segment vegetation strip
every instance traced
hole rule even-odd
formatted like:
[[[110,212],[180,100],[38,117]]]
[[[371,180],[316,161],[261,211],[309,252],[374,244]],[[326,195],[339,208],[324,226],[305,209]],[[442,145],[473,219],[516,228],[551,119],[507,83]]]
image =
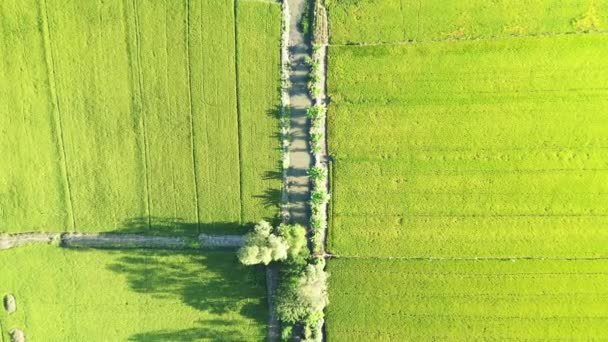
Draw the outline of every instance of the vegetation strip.
[[[281,221],[286,224],[289,219],[288,172],[290,165],[290,158],[289,153],[291,124],[290,89],[290,71],[289,48],[290,26],[290,13],[287,0],[283,0],[281,11],[282,15],[281,32],[281,125],[282,159],[281,165],[282,167],[282,185],[281,208]]]
[[[328,31],[326,10],[321,0],[315,0],[313,6],[313,43],[312,56],[309,62],[310,72],[308,87],[314,102],[313,107],[308,109],[307,115],[311,121],[310,130],[310,148],[314,158],[315,165],[308,172],[313,188],[310,201],[311,211],[310,225],[313,233],[313,253],[324,255],[326,248],[326,240],[328,225],[328,205],[330,197],[329,192],[329,162],[327,146],[327,106],[326,77],[327,67],[326,63]]]

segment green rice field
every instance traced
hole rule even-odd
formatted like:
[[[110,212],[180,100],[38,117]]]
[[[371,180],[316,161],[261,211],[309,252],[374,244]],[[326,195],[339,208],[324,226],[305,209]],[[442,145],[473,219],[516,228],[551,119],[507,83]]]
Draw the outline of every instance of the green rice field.
[[[330,47],[329,87],[332,98],[330,121],[330,149],[336,160],[333,166],[333,210],[330,249],[340,255],[369,255],[411,257],[521,257],[608,256],[608,232],[605,228],[608,211],[608,157],[605,138],[608,134],[608,116],[602,114],[607,109],[608,69],[602,56],[608,54],[608,36],[590,34],[508,40],[448,43],[428,43],[375,47]]]
[[[327,1],[332,39],[328,50],[329,150],[333,158],[331,179],[332,195],[328,250],[338,258],[329,260],[330,279],[327,336],[329,341],[606,340],[608,304],[605,282],[608,275],[608,158],[607,145],[608,121],[607,12],[606,1],[391,1],[331,1]]]
[[[71,250],[50,246],[31,246],[2,252],[0,259],[1,280],[0,295],[11,293],[16,297],[17,311],[9,316],[0,309],[1,340],[10,341],[8,332],[15,328],[24,330],[29,341],[206,341],[213,340],[248,341],[265,340],[267,309],[264,273],[239,265],[232,252],[129,251]]]
[[[454,0],[447,2],[443,0],[326,0],[331,22],[331,43],[336,44],[353,44],[388,43],[410,41],[429,41],[471,39],[481,39],[533,35],[548,35],[595,31],[606,31],[608,27],[608,0],[528,0],[524,1],[502,0]]]
[[[509,261],[434,261],[346,260],[340,259],[330,262],[331,304],[328,308],[327,339],[333,341],[416,341],[447,340],[454,341],[491,340],[603,340],[608,338],[608,332],[605,328],[608,324],[608,289],[605,285],[608,280],[608,261],[533,261],[529,260]]]
[[[0,163],[0,233],[51,232],[172,234],[184,237],[205,233],[241,234],[251,222],[277,217],[281,190],[279,120],[281,6],[277,3],[242,0],[237,2],[224,0],[156,1],[151,0],[83,1],[0,1],[0,154],[5,157]],[[0,341],[10,341],[13,328],[24,331],[28,341],[261,341],[267,338],[268,301],[264,269],[242,267],[232,249],[207,251],[121,249],[99,250],[61,248],[55,244],[0,250],[0,298],[12,293],[16,298],[17,312],[10,314],[0,308]]]
[[[0,68],[0,153],[6,157],[0,164],[0,232],[44,231],[112,231],[125,229],[125,222],[150,218],[169,219],[192,223],[192,235],[200,232],[241,231],[240,224],[276,216],[281,184],[276,175],[280,160],[279,119],[274,113],[279,103],[279,68],[280,8],[279,4],[240,1],[235,12],[235,1],[192,1],[188,2],[128,1],[88,2],[18,1],[8,0],[1,3],[0,60],[4,67]]]

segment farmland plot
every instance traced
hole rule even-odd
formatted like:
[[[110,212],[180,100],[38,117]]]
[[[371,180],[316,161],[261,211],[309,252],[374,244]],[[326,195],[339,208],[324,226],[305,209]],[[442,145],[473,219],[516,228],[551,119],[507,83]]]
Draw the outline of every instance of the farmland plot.
[[[333,44],[348,44],[417,41],[492,38],[533,35],[546,35],[593,31],[606,31],[608,27],[608,0],[533,0],[523,1],[501,0],[455,0],[447,2],[443,0],[326,0],[331,22],[331,39]]]
[[[17,311],[9,316],[0,309],[0,321],[4,341],[9,341],[8,332],[16,327],[23,330],[30,341],[166,341],[234,340],[251,341],[265,339],[267,313],[263,272],[241,266],[231,252],[130,251],[68,250],[52,246],[31,246],[2,252],[0,256],[0,268],[2,275],[0,294],[12,293],[16,298]]]
[[[605,285],[608,280],[608,261],[539,261],[521,260],[516,262],[506,261],[421,261],[333,260],[330,265],[330,298],[332,302],[328,309],[328,339],[335,341],[355,341],[364,340],[387,341],[426,340],[524,340],[530,339],[551,340],[600,340],[608,338],[608,332],[605,328],[608,324],[608,289]]]
[[[333,166],[333,213],[329,249],[339,255],[419,257],[590,257],[608,256],[608,196],[607,107],[608,71],[604,58],[608,53],[608,36],[588,34],[492,41],[431,43],[369,47],[331,47],[328,85],[332,101],[330,109],[330,150],[336,160]]]
[[[240,2],[237,20],[233,1],[167,1],[55,2],[10,0],[1,3],[0,14],[4,22],[0,38],[2,62],[0,88],[2,96],[0,150],[7,158],[0,165],[0,231],[110,231],[123,229],[126,221],[134,220],[153,222],[156,217],[191,223],[192,234],[204,231],[236,231],[241,223],[274,217],[278,211],[272,195],[280,191],[280,181],[274,178],[258,180],[261,176],[275,174],[279,163],[278,118],[269,115],[278,105],[278,52],[280,21],[278,4]],[[266,25],[251,24],[260,18]],[[138,225],[144,231],[154,227]],[[244,26],[237,37],[237,26]]]
[[[240,106],[242,171],[243,183],[243,221],[250,222],[258,220],[262,217],[276,217],[276,203],[280,202],[281,181],[282,177],[280,161],[281,155],[279,136],[280,94],[278,88],[280,84],[280,49],[281,9],[279,3],[265,3],[254,0],[250,1],[239,0],[237,14],[238,26],[238,56],[237,60],[239,87],[238,95]]]

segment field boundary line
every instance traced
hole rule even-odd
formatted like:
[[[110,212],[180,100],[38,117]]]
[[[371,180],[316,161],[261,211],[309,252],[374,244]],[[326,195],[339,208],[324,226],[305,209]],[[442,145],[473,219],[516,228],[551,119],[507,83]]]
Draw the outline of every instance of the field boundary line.
[[[521,261],[585,261],[608,260],[608,255],[604,256],[588,257],[544,257],[528,256],[506,257],[405,257],[383,256],[368,256],[346,255],[340,255],[327,253],[323,255],[326,259],[350,259],[373,260],[386,260],[409,261],[514,261],[512,262]]]
[[[64,134],[60,104],[57,86],[57,80],[55,72],[55,60],[53,52],[48,14],[47,4],[47,0],[40,0],[39,3],[42,22],[43,20],[43,43],[45,54],[45,59],[47,66],[47,71],[49,78],[50,95],[53,98],[56,109],[55,116],[55,130],[61,152],[62,160],[61,164],[65,182],[64,185],[68,201],[69,215],[72,225],[72,229],[76,229],[75,213],[73,207],[73,199],[67,159],[67,154],[65,149]]]
[[[141,58],[141,41],[137,0],[132,0],[132,2],[134,13],[134,21],[136,53],[139,93],[139,98],[141,109],[141,116],[142,132],[144,155],[144,168],[146,187],[147,212],[148,220],[148,229],[152,228],[151,216],[150,179],[149,175],[150,169],[149,151],[146,120],[145,103],[143,97],[144,85]]]
[[[558,37],[561,36],[588,35],[604,35],[608,34],[608,30],[599,30],[601,31],[580,32],[543,33],[520,35],[506,35],[502,36],[498,35],[494,36],[471,38],[455,38],[439,39],[419,40],[413,39],[407,40],[380,42],[362,42],[340,43],[327,43],[326,46],[333,47],[362,47],[385,46],[413,45],[431,43],[449,43],[470,42],[493,41],[498,41],[515,39],[530,38]]]
[[[476,218],[480,217],[485,218],[493,218],[498,217],[502,218],[509,217],[608,217],[608,214],[514,214],[506,215],[502,214],[488,215],[483,215],[473,214],[469,215],[445,214],[411,214],[407,215],[403,213],[392,214],[390,213],[383,214],[373,213],[349,214],[339,214],[338,212],[337,216],[346,217],[365,217],[369,218],[378,217],[392,217],[417,218],[421,217],[426,218],[442,217],[444,218],[448,217],[467,218]]]
[[[201,225],[199,209],[199,185],[197,171],[196,167],[197,163],[197,154],[195,134],[193,109],[192,98],[192,79],[191,66],[190,43],[190,17],[191,13],[190,9],[191,1],[187,0],[186,3],[186,50],[188,82],[189,113],[190,119],[190,127],[192,158],[192,168],[195,191],[195,208],[197,224],[197,230],[200,234],[200,223]]]
[[[233,31],[234,29],[234,60],[235,82],[235,94],[237,118],[237,141],[239,165],[239,193],[240,219],[240,223],[243,224],[244,216],[244,196],[243,187],[244,183],[243,168],[243,164],[242,145],[243,141],[242,136],[242,125],[241,106],[239,92],[240,87],[239,76],[239,71],[238,60],[239,56],[238,39],[238,0],[234,0],[233,4],[234,18]]]

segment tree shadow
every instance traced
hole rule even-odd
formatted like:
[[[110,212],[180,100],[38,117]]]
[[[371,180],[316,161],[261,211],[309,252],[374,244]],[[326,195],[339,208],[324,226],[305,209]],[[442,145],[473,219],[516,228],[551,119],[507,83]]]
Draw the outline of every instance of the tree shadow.
[[[280,120],[282,115],[282,106],[280,105],[276,105],[266,111],[266,114],[270,117],[275,119]],[[277,91],[280,94],[282,90],[280,86],[279,86]]]
[[[266,189],[263,194],[254,196],[254,197],[262,199],[262,204],[263,202],[264,207],[268,208],[271,207],[279,207],[281,202],[282,194],[282,190],[278,189]]]
[[[142,234],[156,236],[182,236],[195,237],[202,233],[209,234],[231,234],[240,235],[246,233],[249,229],[248,224],[242,224],[238,222],[219,222],[205,223],[189,222],[180,218],[172,218],[156,217],[138,217],[129,219],[124,221],[120,228],[113,231],[102,233],[100,234]]]
[[[160,330],[138,334],[130,337],[128,341],[141,342],[164,342],[169,341],[182,342],[186,342],[202,340],[221,341],[247,341],[247,337],[233,325],[235,323],[226,323],[225,321],[217,320],[200,320],[196,322],[197,326],[189,329],[183,329],[174,331],[168,330]],[[209,327],[220,325],[225,327],[225,331],[222,333],[218,333],[217,330]]]
[[[234,248],[228,249],[200,250],[195,249],[187,250],[117,249],[108,252],[118,255],[106,268],[122,276],[132,291],[157,299],[174,302],[168,310],[167,315],[180,311],[180,305],[192,308],[199,312],[201,319],[191,323],[192,327],[184,328],[182,323],[178,328],[138,332],[130,337],[128,341],[190,341],[203,340],[226,341],[244,341],[251,340],[253,336],[263,338],[267,332],[268,313],[265,271],[264,267],[245,267],[238,262]],[[190,233],[194,226],[208,232],[206,224],[191,223],[179,219],[153,218],[154,227],[164,235],[183,236],[183,232]],[[125,221],[124,228],[109,233],[111,234],[128,234],[139,233],[148,226],[148,218],[136,218]],[[235,223],[214,223],[212,227],[223,226],[242,227]],[[74,249],[85,254],[88,249]]]

